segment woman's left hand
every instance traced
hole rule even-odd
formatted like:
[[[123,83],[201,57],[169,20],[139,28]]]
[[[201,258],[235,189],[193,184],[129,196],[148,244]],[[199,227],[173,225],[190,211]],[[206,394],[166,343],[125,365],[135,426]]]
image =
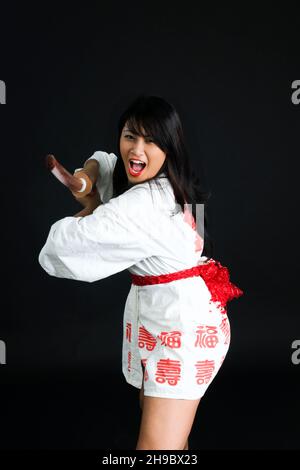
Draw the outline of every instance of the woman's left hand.
[[[77,197],[76,193],[72,193],[77,201],[82,205],[84,209],[74,216],[83,216],[90,215],[102,202],[98,191],[95,187],[89,194],[83,197]]]
[[[84,196],[83,197],[80,193],[71,191],[74,197],[83,207],[83,209],[78,213],[73,216],[75,217],[81,217],[92,214],[95,209],[100,205],[102,204],[102,202],[98,191],[95,185],[94,185],[89,193]],[[84,170],[73,173],[75,174],[73,175],[79,178],[82,176],[86,176]]]
[[[91,208],[95,209],[98,205],[102,204],[98,190],[95,187],[89,194],[83,197],[78,196],[78,193],[76,193],[72,192],[72,193],[75,198],[83,207],[87,208]]]
[[[86,188],[84,192],[87,194],[83,195],[79,192],[75,192],[71,191],[76,200],[84,207],[90,207],[94,210],[98,205],[102,203],[99,194],[95,185],[90,177],[83,168],[82,170],[78,170],[74,172],[73,176],[79,179],[83,178],[86,182]]]

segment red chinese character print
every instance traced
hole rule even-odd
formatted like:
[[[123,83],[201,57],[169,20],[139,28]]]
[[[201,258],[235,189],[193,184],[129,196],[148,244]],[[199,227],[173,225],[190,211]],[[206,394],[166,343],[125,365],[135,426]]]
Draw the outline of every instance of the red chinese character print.
[[[203,248],[203,240],[200,236],[196,230],[196,224],[194,218],[187,205],[185,205],[184,214],[184,221],[190,225],[195,232],[196,233],[195,248],[195,252],[202,252]]]
[[[131,338],[132,326],[130,322],[127,322],[126,327],[126,339],[129,341],[127,342],[131,342]]]
[[[228,318],[224,318],[221,323],[220,328],[223,333],[225,337],[225,344],[229,344],[230,340],[230,328],[229,323],[227,319]]]
[[[142,359],[141,361],[143,365],[144,369],[144,381],[147,381],[149,377],[146,367],[147,359]]]
[[[175,386],[180,379],[180,375],[181,369],[180,361],[176,360],[166,359],[160,359],[157,364],[156,377],[156,382],[160,383],[164,383],[167,381],[169,385]]]
[[[138,343],[138,347],[142,349],[143,348],[146,346],[146,348],[148,351],[152,351],[156,345],[156,339],[145,329],[146,328],[142,326],[140,327],[139,328]]]
[[[131,351],[129,351],[128,354],[128,370],[130,373],[131,369]]]
[[[195,343],[195,347],[199,346],[201,348],[214,348],[217,344],[219,340],[218,341],[217,331],[217,327],[213,326],[202,325],[198,325],[196,332],[197,337]]]
[[[171,348],[180,348],[181,346],[181,337],[182,333],[179,331],[172,331],[170,332],[163,332],[158,336],[161,340],[161,345],[163,345],[167,346]]]
[[[197,384],[201,385],[204,383],[208,383],[210,380],[212,376],[213,372],[215,368],[215,364],[214,360],[208,361],[210,360],[207,360],[203,361],[197,361],[195,365],[197,372],[195,377],[197,382]]]

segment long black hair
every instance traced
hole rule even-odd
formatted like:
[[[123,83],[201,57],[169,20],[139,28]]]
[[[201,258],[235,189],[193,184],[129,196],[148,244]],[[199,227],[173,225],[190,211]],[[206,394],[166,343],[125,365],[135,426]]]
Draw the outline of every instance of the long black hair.
[[[202,190],[199,178],[191,167],[190,161],[184,140],[182,125],[177,111],[174,106],[161,97],[157,96],[149,96],[142,94],[137,97],[121,115],[118,124],[118,135],[117,139],[118,157],[114,170],[113,177],[113,185],[114,197],[118,196],[127,190],[130,186],[122,158],[120,158],[120,137],[125,124],[127,123],[131,129],[138,135],[143,136],[150,135],[154,142],[166,155],[164,163],[155,176],[150,179],[159,185],[159,177],[163,172],[167,176],[173,189],[176,202],[180,205],[183,212],[184,210],[184,204],[188,203],[196,222],[196,204],[206,204],[211,195],[211,192]],[[208,217],[204,206],[204,226],[201,231],[204,232],[204,247],[202,253],[203,256],[213,257],[213,252],[214,248],[212,240],[208,233]]]

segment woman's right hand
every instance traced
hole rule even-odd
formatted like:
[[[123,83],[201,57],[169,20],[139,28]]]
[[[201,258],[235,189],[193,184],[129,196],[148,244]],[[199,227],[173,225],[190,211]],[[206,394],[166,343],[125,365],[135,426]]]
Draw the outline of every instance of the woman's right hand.
[[[84,209],[86,209],[91,212],[93,212],[102,202],[98,191],[95,187],[89,194],[83,197],[79,198],[76,195],[76,193],[72,193],[77,201],[82,205]]]
[[[83,194],[79,192],[72,192],[73,195],[78,202],[85,208],[92,210],[92,211],[102,203],[100,196],[97,189],[95,185],[94,186],[88,174],[82,169],[74,172],[74,176],[79,179],[81,178],[85,180],[87,184],[86,190]]]
[[[99,164],[97,160],[91,158],[86,161],[83,168],[74,172],[74,176],[79,178],[83,178],[87,183],[85,193],[76,192],[72,192],[76,200],[84,207],[89,207],[93,209],[102,203],[98,192],[96,187],[96,183],[98,179],[99,175]]]

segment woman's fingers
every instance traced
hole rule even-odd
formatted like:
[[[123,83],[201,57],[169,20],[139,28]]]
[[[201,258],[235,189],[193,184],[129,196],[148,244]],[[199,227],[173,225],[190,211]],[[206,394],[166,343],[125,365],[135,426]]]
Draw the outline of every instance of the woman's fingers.
[[[88,175],[82,170],[75,172],[73,176],[78,179],[82,180],[82,187],[81,191],[75,191],[77,192],[72,191],[72,193],[76,199],[80,199],[91,193],[93,186],[92,182]]]
[[[78,192],[72,192],[72,193],[75,198],[82,206],[86,208],[90,208],[93,210],[97,207],[102,203],[100,196],[96,187],[93,187],[90,193],[84,196],[78,195]]]

